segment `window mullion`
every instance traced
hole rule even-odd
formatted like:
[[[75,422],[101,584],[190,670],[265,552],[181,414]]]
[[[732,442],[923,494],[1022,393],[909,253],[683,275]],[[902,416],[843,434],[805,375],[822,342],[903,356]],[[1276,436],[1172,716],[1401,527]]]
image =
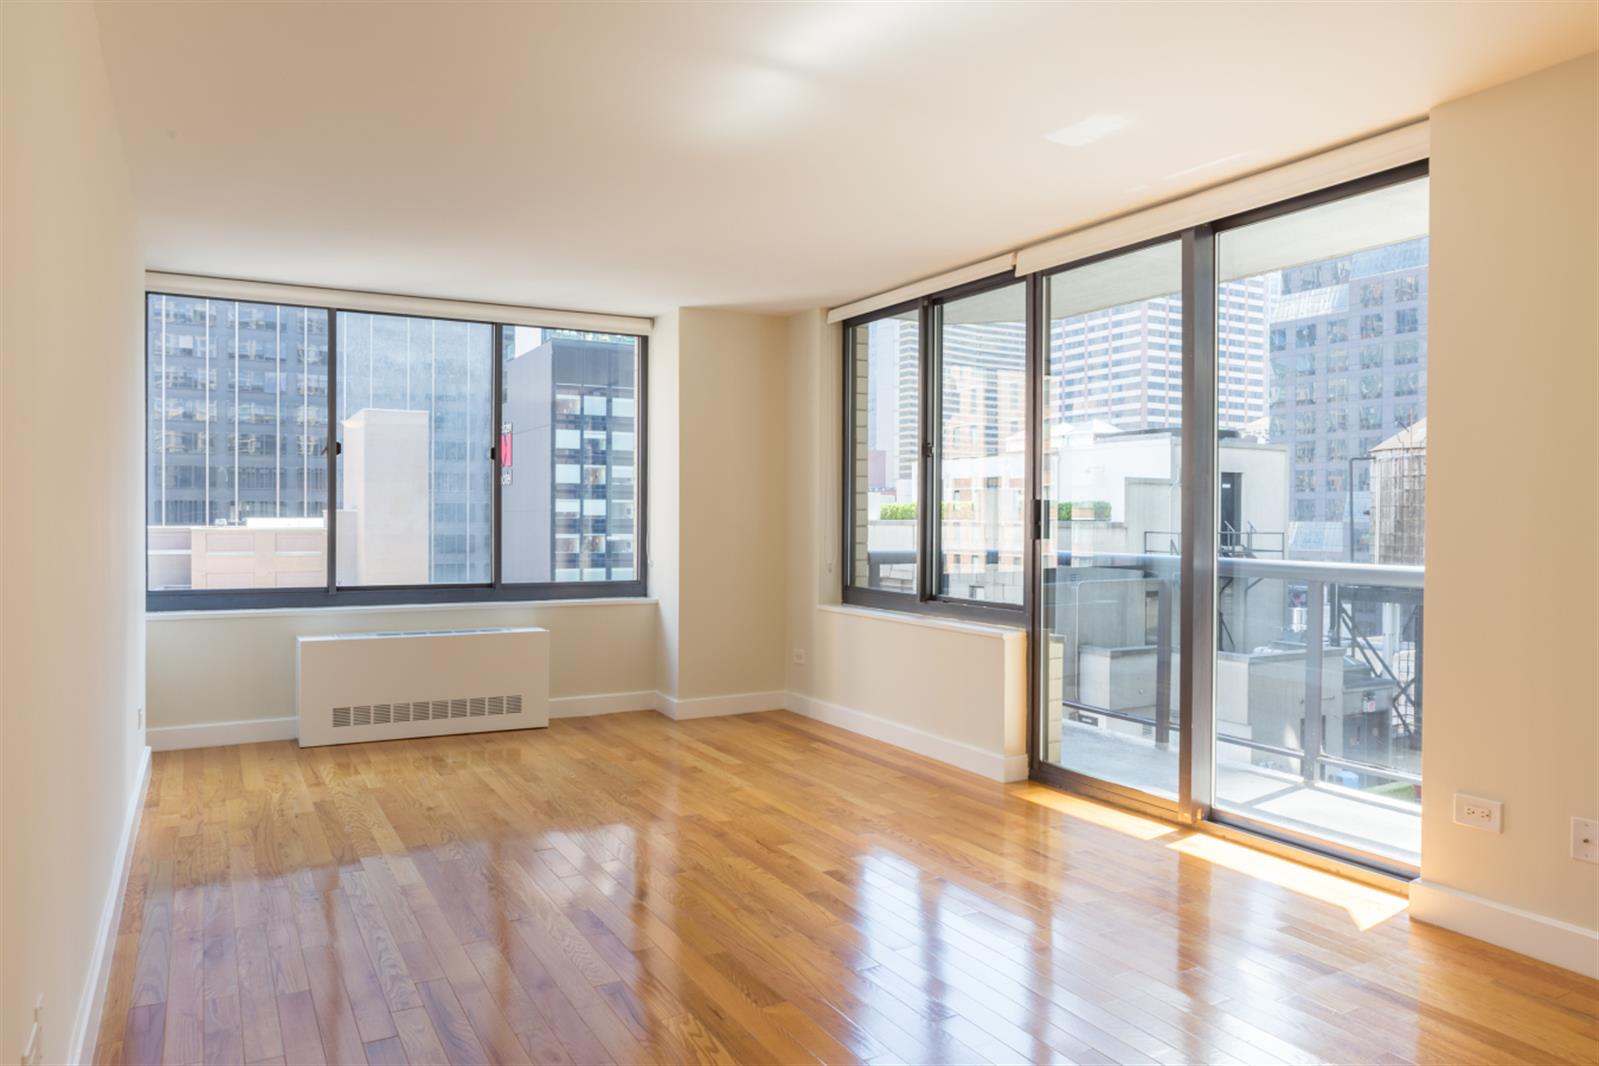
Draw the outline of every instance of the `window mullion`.
[[[937,581],[939,486],[937,434],[938,428],[937,412],[940,395],[937,343],[939,308],[930,301],[924,301],[920,309],[919,332],[919,349],[921,384],[919,392],[921,407],[919,412],[920,440],[921,504],[917,510],[917,594],[920,603],[936,598]]]
[[[326,558],[326,590],[330,596],[337,593],[337,457],[339,445],[337,432],[338,362],[338,311],[332,307],[323,308],[326,317],[328,333],[327,350],[327,418],[326,441],[324,450],[327,497],[325,508]],[[305,358],[309,361],[309,350]]]
[[[496,592],[503,588],[502,558],[503,554],[502,496],[503,447],[505,434],[503,414],[504,325],[496,323],[491,328],[492,363],[491,376],[492,390],[489,457],[492,473],[490,489],[491,505],[490,545],[491,549],[491,583]]]
[[[1216,433],[1216,268],[1213,229],[1200,225],[1182,235],[1183,280],[1182,309],[1183,358],[1181,452],[1182,520],[1181,543],[1178,802],[1181,817],[1187,822],[1203,821],[1212,802],[1216,601],[1215,591]]]

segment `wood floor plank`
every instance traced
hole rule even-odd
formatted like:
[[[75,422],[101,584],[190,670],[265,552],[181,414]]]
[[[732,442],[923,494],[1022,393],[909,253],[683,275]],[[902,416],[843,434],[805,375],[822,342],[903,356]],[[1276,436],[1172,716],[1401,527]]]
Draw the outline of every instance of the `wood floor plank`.
[[[643,712],[555,722],[550,729],[307,750],[289,742],[157,754],[129,873],[94,1061],[108,1063],[848,1062],[1307,1063],[1599,1062],[1599,983],[1432,927],[1410,925],[1400,901],[1375,889],[1268,859],[1244,868],[1204,858],[1187,831],[1028,783],[1005,787],[785,711],[680,723]],[[1361,908],[1390,916],[1355,923]]]

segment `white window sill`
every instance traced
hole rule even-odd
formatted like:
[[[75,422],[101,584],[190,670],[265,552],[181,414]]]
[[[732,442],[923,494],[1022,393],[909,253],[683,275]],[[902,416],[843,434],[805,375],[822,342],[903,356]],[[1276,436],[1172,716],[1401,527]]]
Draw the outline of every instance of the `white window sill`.
[[[1021,640],[1025,635],[1026,629],[1021,626],[1005,626],[875,608],[871,608],[848,604],[820,604],[817,608],[822,611],[852,617],[883,621],[948,631],[959,632],[1005,640]]]

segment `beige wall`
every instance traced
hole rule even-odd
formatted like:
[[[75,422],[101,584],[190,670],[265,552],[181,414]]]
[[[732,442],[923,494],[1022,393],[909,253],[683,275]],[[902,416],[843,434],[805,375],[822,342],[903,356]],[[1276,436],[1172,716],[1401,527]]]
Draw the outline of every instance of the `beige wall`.
[[[14,1061],[24,1048],[36,996],[43,995],[41,1062],[65,1061],[77,1019],[93,991],[91,964],[113,881],[119,842],[144,748],[136,714],[142,699],[142,267],[119,136],[102,64],[96,15],[88,4],[0,4],[3,81],[3,346],[0,350],[0,588],[0,694],[0,1039],[0,1061]]]
[[[784,571],[788,530],[785,466],[785,322],[779,317],[685,308],[677,316],[676,408],[679,607],[675,688],[665,691],[680,699],[781,692],[785,682]]]
[[[1577,862],[1569,854],[1571,815],[1599,818],[1599,688],[1593,667],[1599,648],[1595,611],[1599,534],[1595,519],[1599,482],[1599,350],[1596,206],[1596,59],[1593,55],[1439,107],[1432,115],[1427,612],[1427,735],[1424,755],[1423,880],[1593,930],[1599,928],[1599,866]],[[1452,795],[1458,790],[1504,801],[1504,832],[1497,836],[1452,824]]]
[[[841,333],[818,311],[791,316],[787,325],[788,506],[792,514],[786,582],[788,643],[805,651],[807,663],[788,665],[788,684],[798,708],[994,777],[1025,777],[1026,641],[1021,630],[906,617],[839,606],[840,498],[842,390]]]
[[[550,630],[550,695],[554,701],[570,697],[653,692],[656,686],[657,605],[651,601],[600,601],[425,608],[191,613],[151,616],[148,625],[148,701],[153,743],[162,744],[162,729],[231,722],[285,718],[296,715],[295,670],[296,636],[334,633],[537,626]],[[551,714],[562,713],[558,702]]]
[[[680,459],[678,315],[674,312],[657,318],[648,349],[647,440],[647,579],[650,592],[659,605],[654,661],[656,674],[654,686],[660,692],[676,695],[678,688],[678,656],[680,605],[679,551],[680,537]]]

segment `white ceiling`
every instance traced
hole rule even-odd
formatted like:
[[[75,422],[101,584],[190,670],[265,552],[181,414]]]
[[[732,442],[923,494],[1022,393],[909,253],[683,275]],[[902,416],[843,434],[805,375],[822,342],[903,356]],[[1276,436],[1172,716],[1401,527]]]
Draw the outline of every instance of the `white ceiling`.
[[[100,3],[102,34],[153,269],[641,315],[698,304],[776,310],[838,304],[1424,115],[1435,104],[1594,49],[1596,3],[1456,3],[814,5],[810,4]],[[1098,128],[1110,132],[1080,148],[1064,144]]]

